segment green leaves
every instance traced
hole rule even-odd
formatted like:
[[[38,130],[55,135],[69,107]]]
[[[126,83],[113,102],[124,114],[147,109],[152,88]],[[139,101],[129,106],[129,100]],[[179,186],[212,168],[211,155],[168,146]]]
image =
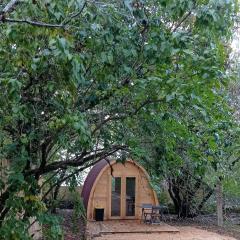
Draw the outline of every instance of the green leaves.
[[[227,56],[226,43],[233,21],[232,16],[234,3],[220,2],[176,0],[168,1],[99,1],[87,2],[79,0],[69,1],[41,1],[36,4],[25,2],[16,6],[8,16],[15,19],[30,19],[42,23],[60,24],[67,23],[64,27],[40,27],[26,23],[11,23],[5,22],[1,24],[0,61],[0,145],[0,155],[9,160],[10,168],[5,185],[9,186],[9,207],[16,210],[13,215],[9,211],[3,221],[11,225],[18,224],[17,212],[25,208],[26,215],[37,217],[38,221],[52,225],[49,235],[61,239],[61,232],[54,219],[45,213],[42,201],[38,199],[40,186],[39,177],[46,181],[42,191],[47,192],[61,177],[53,177],[51,184],[47,182],[47,172],[50,178],[59,171],[73,172],[75,167],[83,169],[104,157],[114,157],[124,159],[130,155],[136,160],[144,161],[150,173],[155,174],[157,179],[165,174],[181,174],[180,168],[186,164],[191,166],[195,173],[204,176],[205,167],[215,164],[217,158],[224,156],[225,150],[223,140],[231,126],[219,126],[219,122],[231,122],[227,103],[225,99],[224,85],[228,80],[225,71],[225,61]],[[7,227],[2,230],[6,240],[11,234]],[[25,221],[23,226],[26,230],[30,223]],[[19,192],[24,194],[19,198]]]
[[[23,184],[24,182],[24,177],[22,173],[14,173],[16,174],[12,174],[9,176],[8,183],[10,185],[15,185],[16,189],[19,184]]]
[[[54,238],[58,240],[62,240],[63,238],[63,232],[60,226],[60,221],[59,217],[52,215],[48,213],[46,214],[41,214],[38,216],[38,220],[40,224],[45,224],[50,227],[48,227],[44,228],[43,232],[43,236],[48,240]]]
[[[101,62],[103,63],[107,63],[112,64],[113,62],[113,56],[112,52],[107,52],[109,53],[103,52],[101,54]]]

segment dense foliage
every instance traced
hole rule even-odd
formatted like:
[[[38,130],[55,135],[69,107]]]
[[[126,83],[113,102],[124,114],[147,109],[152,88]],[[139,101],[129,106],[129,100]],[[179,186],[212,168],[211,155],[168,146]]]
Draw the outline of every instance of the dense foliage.
[[[109,156],[124,158],[130,156],[145,163],[151,172],[157,176],[164,172],[178,172],[187,159],[197,172],[204,171],[208,164],[216,165],[216,159],[223,153],[217,150],[226,143],[222,141],[229,133],[229,110],[225,99],[224,86],[227,81],[225,61],[229,53],[227,45],[231,36],[234,14],[237,10],[237,2],[231,1],[192,0],[170,1],[161,0],[89,1],[79,0],[57,1],[3,1],[0,16],[1,25],[0,60],[0,156],[2,163],[2,171],[0,205],[0,233],[3,239],[31,239],[28,230],[32,219],[50,226],[49,237],[56,239],[61,238],[61,233],[56,224],[56,219],[50,216],[44,202],[45,197],[52,189],[68,179],[74,184],[77,180],[76,175],[84,169]]]

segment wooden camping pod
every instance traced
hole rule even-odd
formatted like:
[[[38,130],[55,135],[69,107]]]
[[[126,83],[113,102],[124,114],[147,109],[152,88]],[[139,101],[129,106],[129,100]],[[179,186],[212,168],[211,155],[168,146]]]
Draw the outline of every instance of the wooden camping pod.
[[[158,205],[158,200],[156,194],[149,184],[149,176],[144,168],[132,160],[127,160],[124,164],[113,161],[101,160],[90,171],[85,181],[82,192],[82,196],[85,207],[87,211],[87,220],[95,220],[95,209],[98,208],[104,209],[104,220],[117,219],[141,219],[141,205],[145,203],[149,204]],[[116,198],[116,188],[118,195]]]

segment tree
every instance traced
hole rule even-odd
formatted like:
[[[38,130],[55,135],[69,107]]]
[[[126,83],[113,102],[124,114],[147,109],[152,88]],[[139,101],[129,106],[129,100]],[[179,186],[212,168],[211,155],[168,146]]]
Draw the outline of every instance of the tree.
[[[171,129],[181,118],[184,125],[188,123],[184,120],[187,116],[191,119],[196,115],[208,121],[206,111],[212,111],[212,104],[221,98],[218,94],[226,77],[224,66],[226,51],[224,45],[229,38],[236,4],[234,1],[170,1],[81,1],[77,0],[67,1],[34,1],[28,2],[14,0],[3,2],[1,14],[0,73],[0,131],[0,159],[8,159],[8,166],[1,169],[6,178],[1,181],[0,212],[0,234],[4,239],[19,238],[30,239],[28,231],[31,216],[41,223],[56,224],[55,220],[51,218],[43,202],[45,195],[55,186],[80,172],[84,169],[109,156],[123,157],[128,154],[136,158],[143,158],[144,143],[143,134],[148,135],[148,125],[155,124],[152,133],[156,130],[161,133],[156,139],[160,140],[165,132],[169,137],[166,145],[170,150],[176,143],[174,137],[170,141]],[[65,171],[64,177],[56,180],[54,184],[47,184]],[[168,125],[167,131],[160,132],[159,125],[163,130],[163,123]],[[56,240],[59,228],[52,228]],[[171,155],[166,161],[178,162]],[[188,106],[190,111],[180,112]],[[216,108],[212,116],[218,117]]]

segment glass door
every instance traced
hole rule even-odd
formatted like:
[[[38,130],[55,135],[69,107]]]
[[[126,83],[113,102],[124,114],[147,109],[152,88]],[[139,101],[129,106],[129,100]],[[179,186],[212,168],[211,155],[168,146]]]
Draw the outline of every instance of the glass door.
[[[116,217],[120,217],[121,215],[121,177],[112,177],[112,181],[111,196],[111,216]]]
[[[135,206],[136,184],[136,178],[134,177],[126,177],[126,197],[125,195],[126,203],[126,216],[135,216]]]

